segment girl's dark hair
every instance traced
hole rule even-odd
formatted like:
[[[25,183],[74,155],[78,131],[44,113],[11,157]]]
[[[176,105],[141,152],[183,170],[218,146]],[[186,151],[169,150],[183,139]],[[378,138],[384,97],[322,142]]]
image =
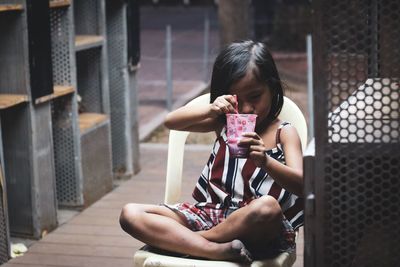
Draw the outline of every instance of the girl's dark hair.
[[[272,99],[271,104],[271,109],[268,115],[268,121],[271,122],[278,116],[282,108],[283,102],[283,91],[281,81],[274,61],[265,43],[247,40],[245,41],[235,42],[227,46],[220,52],[215,61],[212,73],[210,95],[210,102],[213,103],[216,98],[222,95],[230,94],[230,89],[233,84],[245,76],[248,70],[252,70],[257,80],[258,80],[262,83],[266,83],[271,92]]]

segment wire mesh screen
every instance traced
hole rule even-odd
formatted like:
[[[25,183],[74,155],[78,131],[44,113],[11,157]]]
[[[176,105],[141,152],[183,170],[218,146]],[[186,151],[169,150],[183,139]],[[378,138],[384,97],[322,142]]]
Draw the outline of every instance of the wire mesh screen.
[[[315,266],[399,266],[400,258],[398,251],[400,251],[398,223],[400,219],[400,177],[399,97],[400,35],[400,2],[396,0],[323,1],[314,1],[317,22],[315,37],[315,77],[316,136],[316,171],[315,175],[316,211],[316,222],[314,254]]]

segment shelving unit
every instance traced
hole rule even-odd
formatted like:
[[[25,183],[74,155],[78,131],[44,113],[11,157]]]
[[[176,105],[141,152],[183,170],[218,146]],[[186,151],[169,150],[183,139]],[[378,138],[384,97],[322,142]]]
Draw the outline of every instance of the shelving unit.
[[[47,61],[49,50],[45,49],[49,38],[46,29],[48,22],[45,16],[48,12],[48,5],[42,0],[0,0],[0,63],[0,106],[2,157],[4,175],[6,183],[9,222],[11,235],[39,239],[43,232],[49,232],[57,226],[57,217],[53,155],[52,139],[50,103],[43,101],[39,105],[35,105],[36,100],[53,91],[52,86],[47,77],[51,77],[50,66]],[[41,33],[36,33],[39,28]]]
[[[70,2],[64,5],[56,4],[61,1],[50,1],[51,11],[53,74],[54,84],[70,88],[70,93],[53,100],[53,135],[55,146],[55,154],[58,202],[60,206],[77,207],[86,207],[112,189],[110,128],[108,94],[108,79],[106,63],[106,44],[104,18],[104,2],[100,0]]]
[[[110,110],[112,138],[112,147],[113,169],[115,176],[129,176],[138,171],[139,167],[138,158],[138,133],[136,115],[136,103],[135,99],[136,91],[136,84],[130,79],[130,75],[135,76],[135,73],[130,74],[128,68],[128,23],[127,19],[128,5],[128,1],[122,0],[106,0],[106,17],[107,33],[108,55],[108,65],[110,85]]]
[[[57,205],[82,208],[91,204],[112,189],[112,154],[122,161],[127,174],[132,172],[135,159],[134,148],[137,135],[137,124],[132,112],[135,107],[132,77],[128,71],[127,48],[126,1],[87,0],[83,1],[61,0],[0,0],[0,182],[0,263],[7,261],[9,254],[9,235],[37,238],[57,227]],[[115,136],[121,139],[120,129],[125,136],[115,145],[126,149],[111,151],[111,121],[113,121]],[[110,109],[109,75],[115,84],[112,115]]]

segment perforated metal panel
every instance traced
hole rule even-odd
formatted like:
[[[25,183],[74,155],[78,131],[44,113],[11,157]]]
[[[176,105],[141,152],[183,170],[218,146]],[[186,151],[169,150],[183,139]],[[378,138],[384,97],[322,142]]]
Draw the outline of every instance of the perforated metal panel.
[[[106,13],[108,48],[108,63],[110,91],[110,110],[111,120],[112,142],[112,155],[114,172],[121,174],[132,174],[132,154],[131,135],[130,131],[131,127],[130,118],[133,114],[130,113],[129,89],[129,82],[127,70],[127,47],[126,2],[122,0],[108,0],[106,3]]]
[[[52,46],[52,53],[53,75],[53,80],[54,84],[59,85],[72,85],[73,83],[72,79],[71,52],[72,49],[71,44],[72,38],[71,23],[71,19],[70,12],[69,8],[54,8],[50,10]]]
[[[60,206],[73,206],[82,205],[83,201],[82,192],[82,174],[80,162],[80,141],[77,118],[77,106],[75,93],[54,100],[52,103],[52,120],[53,132],[54,156],[56,175],[57,199]],[[76,69],[75,62],[75,53],[73,44],[74,40],[73,32],[72,9],[68,6],[60,8],[52,8],[50,11],[52,46],[53,82],[57,85],[73,85],[76,89],[76,80],[75,73]]]
[[[80,181],[81,177],[79,170],[79,162],[80,158],[78,155],[79,135],[76,128],[77,126],[76,118],[74,118],[74,100],[74,96],[72,95],[60,98],[53,102],[52,110],[53,130],[54,156],[56,175],[57,199],[60,206],[74,206],[82,204],[82,185]]]
[[[315,228],[306,238],[305,243],[314,243],[309,266],[368,266],[391,267],[400,266],[399,245],[400,233],[398,226],[400,219],[400,115],[399,101],[400,53],[400,2],[396,0],[380,1],[376,0],[336,1],[320,1],[313,1],[316,18],[314,40],[314,64],[316,145],[315,170],[314,180],[316,197],[314,222]]]

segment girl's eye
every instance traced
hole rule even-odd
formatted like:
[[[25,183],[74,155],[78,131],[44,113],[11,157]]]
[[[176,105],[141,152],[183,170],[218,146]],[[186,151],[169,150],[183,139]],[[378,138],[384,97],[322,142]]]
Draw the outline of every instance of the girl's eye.
[[[262,95],[260,94],[253,94],[255,95],[250,95],[250,97],[249,98],[253,100],[257,99]]]

